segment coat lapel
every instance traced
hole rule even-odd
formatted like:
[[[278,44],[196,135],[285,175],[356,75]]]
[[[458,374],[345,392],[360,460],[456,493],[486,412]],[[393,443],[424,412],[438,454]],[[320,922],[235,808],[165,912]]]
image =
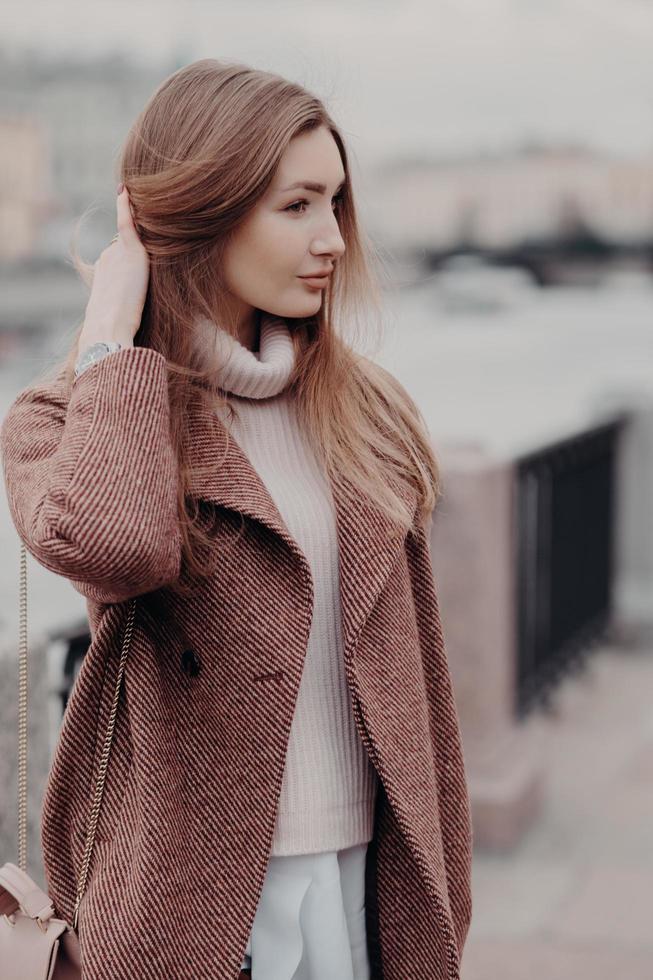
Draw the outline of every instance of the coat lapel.
[[[357,642],[368,615],[391,573],[406,536],[405,531],[370,500],[357,493],[348,495],[332,481],[331,485],[336,517],[340,572],[340,589],[344,654],[347,663],[354,658]],[[290,532],[266,486],[244,451],[216,413],[198,400],[190,415],[188,455],[191,467],[190,494],[240,513],[264,525],[280,537],[310,573],[310,569],[301,547]],[[414,515],[417,504],[417,492],[406,487],[402,492]]]
[[[345,495],[339,487],[333,485],[332,490],[336,509],[340,572],[340,591],[345,661],[353,659],[360,635],[371,610],[391,574],[405,540],[406,532],[371,501],[359,494]],[[405,490],[403,494],[411,508],[413,519],[417,501],[416,492]]]

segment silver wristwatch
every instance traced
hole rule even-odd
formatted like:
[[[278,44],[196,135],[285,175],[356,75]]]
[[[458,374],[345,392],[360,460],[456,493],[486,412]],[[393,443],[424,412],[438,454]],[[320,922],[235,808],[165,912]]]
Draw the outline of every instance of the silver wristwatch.
[[[123,345],[119,342],[115,341],[110,341],[104,342],[100,341],[92,344],[82,350],[76,362],[74,369],[74,375],[76,379],[86,368],[100,360],[108,354],[116,352],[122,349]]]

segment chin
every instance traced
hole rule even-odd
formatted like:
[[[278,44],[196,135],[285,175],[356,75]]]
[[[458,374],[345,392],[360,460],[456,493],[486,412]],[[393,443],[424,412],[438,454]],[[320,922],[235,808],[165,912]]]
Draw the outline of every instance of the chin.
[[[314,297],[306,297],[303,302],[297,302],[285,304],[270,304],[265,307],[266,311],[275,316],[293,318],[302,318],[313,314],[320,309],[322,301],[321,291],[320,294]]]

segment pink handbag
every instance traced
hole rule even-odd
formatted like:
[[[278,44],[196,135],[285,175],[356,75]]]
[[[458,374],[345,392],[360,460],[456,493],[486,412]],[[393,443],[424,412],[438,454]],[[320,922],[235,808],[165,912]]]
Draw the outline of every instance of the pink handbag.
[[[81,980],[81,953],[77,929],[80,902],[85,888],[99,814],[114,729],[122,678],[134,622],[136,599],[131,600],[111,712],[107,728],[94,799],[88,818],[85,849],[78,884],[72,925],[56,916],[52,900],[27,873],[27,618],[26,595],[26,546],[21,545],[19,667],[19,764],[18,769],[19,799],[19,866],[8,861],[0,867],[0,980]]]

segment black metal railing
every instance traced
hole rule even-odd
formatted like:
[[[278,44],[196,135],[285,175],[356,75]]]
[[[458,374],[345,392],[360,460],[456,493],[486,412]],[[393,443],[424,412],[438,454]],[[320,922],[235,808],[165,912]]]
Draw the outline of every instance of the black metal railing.
[[[69,698],[84,657],[91,643],[91,636],[87,626],[79,620],[69,627],[62,628],[52,632],[49,638],[51,642],[64,645],[64,653],[60,661],[58,676],[54,678],[50,694],[58,700],[58,707],[62,717],[66,709]]]
[[[604,634],[612,612],[615,463],[619,434],[627,418],[622,416],[516,460],[515,535],[516,552],[517,644],[516,715],[522,718],[535,703],[546,703],[562,676],[579,668],[594,645]]]

